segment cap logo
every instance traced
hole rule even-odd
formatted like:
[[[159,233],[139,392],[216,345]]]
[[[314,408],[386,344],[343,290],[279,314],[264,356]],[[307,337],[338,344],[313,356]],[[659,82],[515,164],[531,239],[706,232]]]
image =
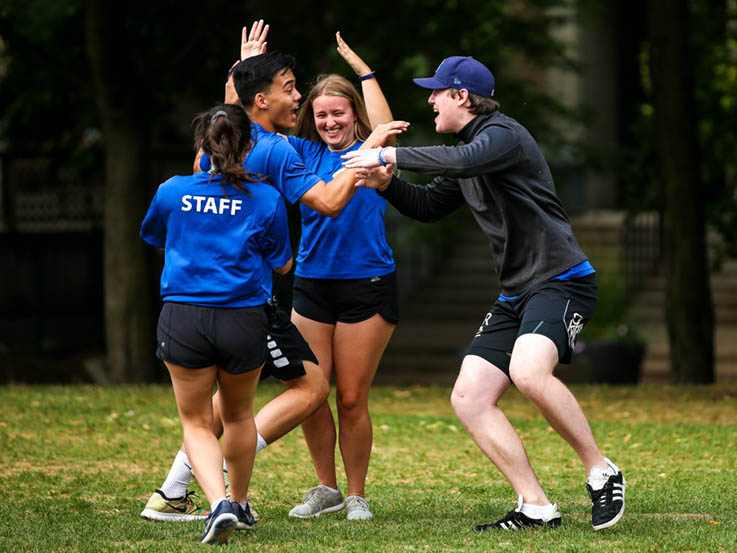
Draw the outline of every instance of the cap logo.
[[[453,82],[456,85],[460,85],[462,84],[461,80],[456,77],[454,77]]]

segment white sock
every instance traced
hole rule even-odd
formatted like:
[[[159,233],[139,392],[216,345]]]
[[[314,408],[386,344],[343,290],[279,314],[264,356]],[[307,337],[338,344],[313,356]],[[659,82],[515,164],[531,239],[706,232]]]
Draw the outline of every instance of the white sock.
[[[181,450],[177,453],[169,472],[163,484],[160,488],[164,495],[170,499],[179,498],[185,496],[189,484],[191,479],[192,473],[191,465],[185,452]]]
[[[258,432],[257,435],[257,442],[256,453],[258,453],[262,450],[268,446],[268,444],[264,439]]]
[[[223,501],[225,501],[228,499],[226,498],[221,498],[212,502],[210,508],[210,512],[214,512],[219,504]]]
[[[329,490],[334,493],[340,492],[338,488],[334,489],[330,487],[325,485],[320,485],[323,487]]]
[[[605,485],[609,477],[617,474],[619,471],[618,467],[607,458],[605,458],[606,466],[597,465],[591,468],[588,478],[588,482],[593,490],[599,490]]]
[[[532,504],[523,503],[520,511],[525,515],[531,518],[536,519],[540,519],[547,518],[555,512],[556,508],[554,504],[549,503],[543,506]]]

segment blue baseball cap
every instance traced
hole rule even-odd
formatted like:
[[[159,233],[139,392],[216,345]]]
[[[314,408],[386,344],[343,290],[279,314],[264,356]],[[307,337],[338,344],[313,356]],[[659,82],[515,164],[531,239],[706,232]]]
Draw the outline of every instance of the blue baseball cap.
[[[436,90],[449,88],[466,89],[471,93],[490,99],[494,93],[495,80],[490,70],[483,64],[472,57],[454,56],[443,60],[438,67],[433,77],[413,79],[414,83],[424,88]]]

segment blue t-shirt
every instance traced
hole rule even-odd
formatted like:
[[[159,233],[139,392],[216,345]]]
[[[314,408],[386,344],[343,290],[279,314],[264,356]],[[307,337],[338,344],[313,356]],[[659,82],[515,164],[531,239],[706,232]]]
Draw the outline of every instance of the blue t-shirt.
[[[172,177],[158,188],[141,226],[140,235],[148,244],[165,249],[165,262],[160,283],[162,300],[204,306],[236,308],[263,305],[271,297],[272,269],[284,266],[292,256],[289,240],[286,210],[281,197],[271,186],[263,182],[246,182],[247,194],[226,184],[226,195],[221,186],[222,176],[202,172],[193,175]]]
[[[248,172],[260,175],[276,188],[289,203],[294,203],[300,199],[303,194],[321,180],[314,171],[310,170],[300,156],[284,137],[266,130],[256,123],[251,122],[252,147],[242,164]],[[200,160],[200,168],[204,171],[209,171],[211,163],[208,155],[204,154]]]
[[[395,271],[395,264],[385,234],[384,215],[387,201],[373,190],[360,187],[339,215],[333,218],[325,216],[305,205],[300,205],[302,216],[302,233],[297,260],[296,276],[310,278],[343,279],[365,278],[384,275]],[[346,151],[333,152],[324,144],[289,136],[289,142],[300,155],[306,165],[316,173],[325,182],[331,181],[337,171],[343,169],[341,157]],[[360,147],[360,143],[345,151],[355,150]]]

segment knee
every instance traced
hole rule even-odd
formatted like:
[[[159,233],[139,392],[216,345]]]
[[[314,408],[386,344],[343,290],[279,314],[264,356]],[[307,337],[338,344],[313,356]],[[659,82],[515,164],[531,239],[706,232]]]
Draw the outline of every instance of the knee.
[[[477,402],[479,398],[477,398],[473,387],[466,384],[466,383],[457,381],[452,391],[450,400],[454,411],[461,421],[464,421],[470,414],[474,410],[474,406],[478,406]]]
[[[527,397],[533,400],[541,394],[545,386],[545,376],[544,372],[535,370],[529,367],[512,364],[510,367],[510,377],[512,381],[521,393]]]
[[[344,391],[339,393],[336,399],[339,415],[342,418],[353,420],[360,418],[363,414],[368,412],[367,395],[357,390],[353,390],[349,391]]]
[[[289,382],[287,385],[300,392],[304,402],[306,411],[312,412],[315,410],[327,400],[330,390],[330,386],[327,380],[320,371],[310,371],[304,377],[297,380],[290,386]]]
[[[329,381],[321,374],[313,376],[309,383],[308,390],[309,402],[312,407],[316,409],[320,405],[326,401],[329,395],[330,389]]]

